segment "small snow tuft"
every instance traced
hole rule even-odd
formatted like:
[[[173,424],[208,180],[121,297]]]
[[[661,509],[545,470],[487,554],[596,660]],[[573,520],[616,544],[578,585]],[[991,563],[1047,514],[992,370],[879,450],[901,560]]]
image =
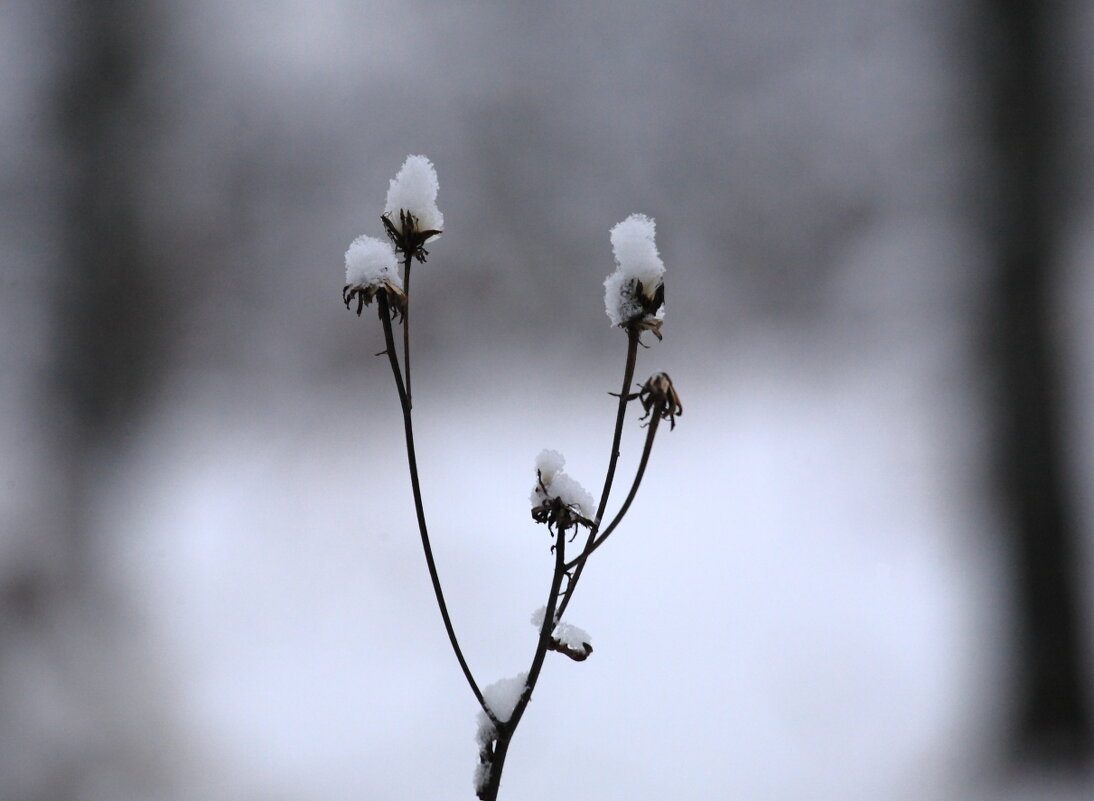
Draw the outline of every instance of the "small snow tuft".
[[[405,210],[417,217],[419,230],[443,230],[444,220],[436,202],[439,185],[436,171],[433,164],[427,157],[420,155],[410,155],[406,160],[395,177],[390,183],[385,205],[385,211],[392,223],[398,227],[400,210]]]
[[[578,627],[568,623],[560,622],[556,627],[553,633],[553,637],[561,643],[572,650],[577,651],[581,651],[585,645],[591,646],[591,637],[587,632]]]
[[[556,474],[561,471],[565,464],[565,459],[562,454],[554,450],[545,449],[536,457],[536,468],[539,473],[545,485],[550,484]]]
[[[567,506],[575,507],[584,517],[591,517],[595,508],[595,503],[590,493],[582,487],[580,483],[564,472],[560,471],[556,474],[549,487],[549,492],[553,497],[557,497]]]
[[[352,242],[345,254],[346,284],[353,286],[379,286],[385,283],[389,284],[397,289],[402,290],[402,281],[398,273],[396,255],[388,242],[369,236],[360,236]]]
[[[619,223],[611,229],[610,237],[616,262],[625,278],[632,278],[642,281],[644,285],[658,284],[665,271],[664,265],[659,255],[655,242],[655,221],[644,214],[632,214],[625,220]]]
[[[501,679],[486,687],[483,691],[483,697],[491,711],[499,721],[504,722],[508,721],[524,690],[527,682],[527,672],[522,672],[513,677]]]
[[[574,507],[585,517],[591,517],[595,508],[595,501],[589,492],[578,482],[561,469],[566,461],[558,451],[544,450],[537,456],[536,467],[539,476],[530,495],[530,501],[534,508],[555,497],[560,499],[564,505]]]
[[[522,672],[513,677],[498,680],[483,689],[483,698],[487,706],[499,721],[504,722],[509,720],[527,684],[527,672]],[[496,738],[497,734],[494,723],[484,711],[480,710],[477,716],[476,740],[480,747],[485,747]],[[481,777],[477,771],[475,779],[477,787]]]

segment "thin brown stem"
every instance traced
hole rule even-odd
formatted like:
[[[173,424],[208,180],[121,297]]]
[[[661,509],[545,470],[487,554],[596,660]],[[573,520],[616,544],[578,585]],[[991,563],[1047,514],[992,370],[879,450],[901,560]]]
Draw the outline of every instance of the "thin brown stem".
[[[403,366],[405,372],[406,392],[406,401],[408,408],[412,408],[410,357],[409,336],[409,312],[410,308],[409,299],[411,266],[413,258],[412,253],[407,253],[404,258],[404,272],[403,289],[408,301],[402,312],[402,321],[404,353]]]
[[[576,567],[579,571],[588,558],[610,535],[622,520],[636,495],[645,472],[660,419],[660,415],[654,414],[650,419],[647,436],[636,475],[628,495],[619,511],[608,526],[588,545],[578,557],[564,566],[565,571]]]
[[[529,703],[543,666],[558,615],[556,610],[564,574],[566,529],[560,528],[556,535],[554,573],[534,656],[526,678],[524,689],[508,720],[496,725],[497,737],[490,766],[490,777],[480,796],[483,801],[496,801],[509,744]]]
[[[627,329],[628,343],[624,375],[619,397],[612,447],[601,496],[593,526],[590,530],[583,552],[590,550],[606,508],[613,484],[620,451],[621,436],[635,370],[640,333],[636,327],[630,325]],[[582,558],[578,563],[576,571],[569,580],[558,611],[560,617],[568,606],[584,567],[585,562]]]
[[[496,723],[496,718],[489,709],[463,655],[447,608],[432,551],[426,523],[417,467],[409,398],[396,353],[389,303],[385,294],[381,292],[378,297],[387,353],[395,380],[403,416],[408,462],[417,520],[428,570],[440,612],[453,650],[466,679],[478,702],[490,719]]]

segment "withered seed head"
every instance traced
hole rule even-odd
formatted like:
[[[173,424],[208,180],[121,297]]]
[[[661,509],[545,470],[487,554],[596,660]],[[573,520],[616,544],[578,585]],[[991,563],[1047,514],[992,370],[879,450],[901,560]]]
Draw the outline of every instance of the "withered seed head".
[[[404,209],[399,210],[399,226],[392,222],[389,212],[381,215],[381,221],[389,238],[392,242],[396,253],[412,256],[422,263],[426,262],[427,250],[423,247],[429,239],[442,233],[440,230],[418,230],[418,217]]]
[[[350,309],[352,301],[357,300],[356,314],[360,317],[364,305],[369,305],[382,291],[386,295],[393,318],[397,319],[407,310],[407,296],[402,290],[385,281],[380,284],[356,285],[346,285],[343,289],[342,297],[347,309]]]
[[[641,419],[645,420],[653,415],[670,422],[670,430],[675,428],[675,415],[682,415],[683,407],[669,374],[661,372],[650,377],[638,393],[638,397],[646,413]]]

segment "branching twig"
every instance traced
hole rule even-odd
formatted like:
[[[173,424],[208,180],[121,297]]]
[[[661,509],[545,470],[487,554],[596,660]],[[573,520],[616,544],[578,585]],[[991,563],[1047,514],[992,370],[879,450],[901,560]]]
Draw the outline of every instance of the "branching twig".
[[[644,474],[652,448],[658,425],[661,417],[654,415],[649,422],[647,436],[636,475],[628,495],[619,511],[608,526],[591,541],[579,556],[563,567],[567,570],[575,568],[579,570],[588,558],[610,535],[622,520],[636,495]]]
[[[595,518],[583,551],[589,551],[606,509],[613,483],[620,452],[620,445],[627,404],[632,399],[631,388],[635,370],[640,332],[635,326],[626,328],[628,339],[627,353],[623,381],[619,397],[612,447],[600,500]],[[581,559],[567,584],[566,590],[561,602],[558,613],[560,618],[568,606],[585,565],[585,560]]]
[[[504,722],[495,724],[497,736],[489,769],[489,778],[478,797],[484,801],[495,801],[500,787],[500,781],[509,745],[517,727],[530,701],[542,669],[558,616],[557,605],[564,574],[566,529],[559,526],[555,540],[555,564],[553,577],[534,655],[526,677],[524,689],[508,720]]]

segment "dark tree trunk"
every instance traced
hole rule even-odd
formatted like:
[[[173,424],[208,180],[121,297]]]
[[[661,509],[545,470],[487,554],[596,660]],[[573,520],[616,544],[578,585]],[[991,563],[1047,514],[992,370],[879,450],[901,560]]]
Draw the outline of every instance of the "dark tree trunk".
[[[156,705],[147,694],[154,692],[102,570],[93,522],[96,483],[125,446],[161,367],[164,324],[161,299],[164,277],[154,274],[149,254],[140,184],[149,135],[143,78],[147,75],[155,4],[140,0],[63,0],[52,5],[57,52],[65,54],[59,68],[52,123],[64,169],[54,227],[61,259],[46,308],[52,319],[52,373],[37,422],[52,469],[49,488],[40,489],[40,508],[20,539],[19,561],[0,574],[0,740],[20,745],[0,757],[0,797],[32,801],[74,801],[94,796],[105,775],[117,790],[136,797],[158,783],[156,744],[145,735]]]
[[[1091,747],[1091,721],[1082,640],[1085,624],[1082,619],[1076,541],[1076,522],[1065,446],[1062,355],[1053,335],[1059,312],[1055,297],[1058,260],[1055,225],[1063,213],[1058,177],[1061,119],[1050,39],[1058,5],[1044,0],[997,0],[989,7],[995,27],[987,38],[986,78],[996,179],[989,230],[994,266],[987,336],[993,372],[993,456],[1005,525],[1013,539],[1012,560],[1017,620],[1012,733],[1013,754],[1020,763],[1067,768],[1079,767],[1087,761]]]

